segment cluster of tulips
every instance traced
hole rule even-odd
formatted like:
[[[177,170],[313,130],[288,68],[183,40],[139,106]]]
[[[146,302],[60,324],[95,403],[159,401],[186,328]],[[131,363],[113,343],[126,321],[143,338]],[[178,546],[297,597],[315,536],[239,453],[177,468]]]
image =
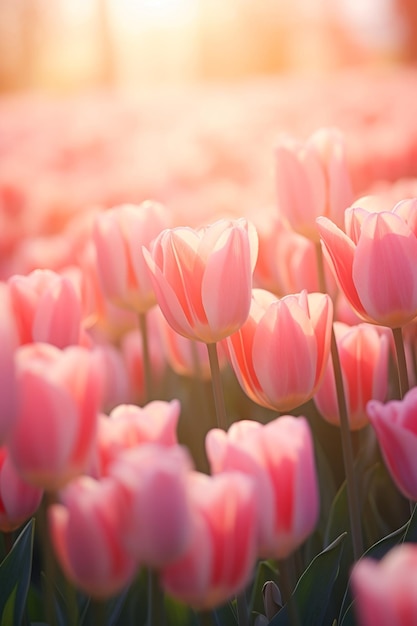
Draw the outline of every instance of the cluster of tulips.
[[[417,332],[417,199],[404,199],[387,210],[385,197],[354,198],[341,132],[323,127],[303,143],[283,137],[275,149],[277,206],[258,213],[253,219],[224,217],[197,228],[173,225],[170,210],[155,200],[98,211],[84,221],[75,263],[56,272],[48,267],[10,276],[0,284],[0,521],[5,559],[0,564],[0,608],[15,619],[71,624],[85,623],[90,609],[95,623],[120,623],[175,624],[278,624],[412,625],[417,621],[417,522],[412,512],[417,498]],[[24,558],[29,573],[20,569],[9,595],[5,579]],[[26,551],[22,547],[35,517],[36,536]],[[138,612],[128,618],[135,597],[140,599]],[[27,580],[22,609],[20,579]]]

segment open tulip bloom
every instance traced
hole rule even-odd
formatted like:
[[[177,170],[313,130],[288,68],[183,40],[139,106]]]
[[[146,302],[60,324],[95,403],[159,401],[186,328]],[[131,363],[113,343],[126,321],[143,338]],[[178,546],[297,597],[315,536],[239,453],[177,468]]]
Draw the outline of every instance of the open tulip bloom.
[[[0,626],[42,623],[58,626],[410,626],[417,624],[417,386],[407,392],[406,377],[417,382],[417,199],[397,201],[367,199],[350,208],[352,191],[342,135],[334,129],[320,129],[305,144],[281,143],[276,152],[278,200],[274,215],[258,210],[259,235],[247,212],[237,219],[223,218],[199,229],[181,225],[177,211],[152,201],[121,205],[98,212],[84,233],[70,266],[29,270],[28,257],[16,253],[9,265],[17,268],[0,283]],[[332,279],[323,289],[319,237]],[[401,362],[400,338],[406,343],[408,357]],[[0,183],[0,223],[2,219],[2,179]],[[213,384],[214,402],[206,386]]]

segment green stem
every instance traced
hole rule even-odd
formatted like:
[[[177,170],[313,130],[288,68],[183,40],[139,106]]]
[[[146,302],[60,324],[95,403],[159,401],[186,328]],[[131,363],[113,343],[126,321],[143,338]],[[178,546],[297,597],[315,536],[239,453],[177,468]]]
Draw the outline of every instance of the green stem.
[[[400,394],[401,400],[409,389],[409,384],[405,354],[403,337],[401,328],[393,328],[392,331],[395,347],[398,376],[399,384]]]
[[[350,522],[354,556],[355,562],[359,559],[363,552],[363,544],[359,502],[354,467],[352,444],[343,380],[341,367],[335,334],[333,326],[332,328],[331,343],[331,351],[335,380],[340,421],[340,427],[343,457],[346,479]]]
[[[55,591],[54,582],[56,578],[57,568],[48,530],[47,515],[48,506],[54,502],[54,495],[46,492],[36,515],[36,525],[41,546],[42,554],[42,560],[44,576],[44,606],[46,622],[51,626],[57,626],[57,618],[55,610]]]
[[[249,626],[249,621],[248,610],[245,591],[243,591],[236,595],[236,603],[238,622],[238,626]]]
[[[200,626],[216,626],[216,621],[214,618],[212,611],[206,610],[208,611],[202,611],[198,613],[199,622]]]
[[[164,626],[165,622],[163,592],[160,586],[158,576],[156,572],[150,569],[148,570],[148,607],[147,626]]]
[[[217,421],[218,427],[224,430],[227,430],[227,422],[224,398],[221,380],[219,363],[216,344],[207,344],[210,365],[212,385],[215,405]]]
[[[149,339],[147,319],[147,313],[139,313],[139,327],[142,339],[142,349],[143,367],[145,400],[144,405],[151,401],[152,397],[152,374],[149,345]]]
[[[316,258],[317,264],[318,278],[319,290],[324,293],[327,293],[325,276],[324,269],[324,264],[322,250],[320,241],[315,243],[316,249]]]
[[[295,586],[294,580],[294,572],[293,563],[290,556],[289,558],[281,561],[279,561],[279,575],[280,573],[279,581],[283,599],[286,602],[288,611],[289,622],[291,626],[302,626],[296,603],[293,594],[293,590]]]

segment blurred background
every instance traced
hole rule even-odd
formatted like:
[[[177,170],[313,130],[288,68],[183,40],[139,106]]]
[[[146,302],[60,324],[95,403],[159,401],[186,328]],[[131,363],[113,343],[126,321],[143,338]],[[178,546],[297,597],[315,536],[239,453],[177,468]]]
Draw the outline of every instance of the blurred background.
[[[74,90],[87,87],[106,86],[126,86],[203,81],[233,81],[249,76],[291,72],[324,72],[346,66],[415,63],[417,56],[417,0],[275,0],[0,0],[0,91],[5,92],[28,89]]]

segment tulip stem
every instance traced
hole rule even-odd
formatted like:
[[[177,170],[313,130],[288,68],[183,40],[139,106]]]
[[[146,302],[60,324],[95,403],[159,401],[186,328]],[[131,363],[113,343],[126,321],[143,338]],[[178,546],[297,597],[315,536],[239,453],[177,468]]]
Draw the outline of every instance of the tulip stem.
[[[359,502],[355,475],[352,444],[343,380],[342,373],[334,327],[332,325],[331,346],[331,351],[335,380],[340,421],[340,427],[343,457],[346,479],[348,504],[354,556],[356,562],[363,553],[363,543]]]
[[[321,244],[320,241],[315,244],[316,248],[316,258],[317,264],[318,280],[319,290],[324,293],[328,292],[327,291],[326,286],[326,281],[324,267],[324,262]]]
[[[400,392],[400,398],[402,399],[409,389],[409,384],[405,354],[403,337],[402,333],[402,329],[400,328],[393,328],[392,331],[394,340],[398,375],[399,386]]]
[[[284,601],[286,602],[288,614],[289,622],[291,626],[301,626],[301,623],[296,602],[293,594],[294,584],[293,580],[294,574],[293,562],[291,562],[291,556],[286,559],[281,560],[278,562],[279,574],[279,579],[280,587]]]
[[[220,370],[216,343],[207,344],[210,367],[213,392],[216,412],[217,422],[218,427],[224,430],[227,430],[227,422],[224,398],[221,380]]]
[[[149,339],[147,319],[147,314],[142,312],[139,315],[139,327],[142,339],[142,353],[143,365],[144,387],[145,400],[144,404],[146,404],[152,400],[152,375],[150,355],[149,344]]]
[[[54,583],[56,576],[56,563],[50,540],[50,535],[48,531],[47,512],[49,504],[53,503],[54,499],[52,494],[45,492],[36,516],[37,529],[42,551],[42,561],[45,585],[44,590],[44,609],[46,622],[51,626],[57,625],[57,617],[55,612]]]
[[[216,621],[211,611],[207,610],[208,611],[202,611],[198,614],[199,618],[199,622],[200,626],[216,626]]]
[[[159,583],[159,579],[157,573],[151,569],[148,570],[148,605],[147,626],[164,626],[165,621],[163,593]]]
[[[248,610],[245,591],[243,591],[236,595],[236,605],[238,622],[238,626],[249,626],[248,614]]]

